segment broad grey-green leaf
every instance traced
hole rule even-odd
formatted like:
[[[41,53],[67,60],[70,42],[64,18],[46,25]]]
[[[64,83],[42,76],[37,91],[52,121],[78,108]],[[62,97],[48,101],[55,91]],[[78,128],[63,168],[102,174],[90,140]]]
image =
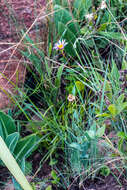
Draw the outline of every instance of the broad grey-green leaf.
[[[5,138],[5,134],[3,128],[3,126],[0,120],[0,135],[4,140]],[[6,129],[6,128],[5,127],[5,129]],[[7,132],[6,133],[7,135]]]
[[[14,133],[13,133],[7,136],[6,140],[5,141],[6,144],[11,152],[13,153],[14,150],[16,146],[19,139],[19,134],[20,133],[16,132]]]
[[[91,139],[94,139],[95,137],[95,131],[94,130],[91,130],[87,131],[88,134]]]
[[[70,31],[76,35],[78,31],[79,32],[80,29],[78,23],[74,21],[74,20],[69,10],[66,9],[59,5],[55,5],[54,8],[55,13],[54,14],[55,20],[54,18],[56,26],[56,27],[58,31],[58,23],[60,22],[66,25]]]
[[[82,151],[81,146],[81,145],[75,142],[71,143],[69,146],[72,148],[74,148],[80,151]]]
[[[105,129],[105,125],[99,128],[98,129],[96,133],[97,138],[98,137],[102,137],[104,135]]]
[[[58,25],[58,33],[61,38],[65,39],[68,44],[66,45],[64,49],[67,53],[68,54],[72,55],[70,56],[75,56],[75,52],[73,48],[73,45],[76,39],[76,37],[74,33],[66,26],[61,22],[59,22]]]
[[[84,15],[87,14],[89,9],[92,5],[92,0],[75,0],[73,6],[73,10],[74,8],[73,13],[75,17],[76,18],[80,20],[83,19]]]
[[[14,121],[10,116],[5,114],[4,112],[0,111],[0,130],[1,134],[0,135],[5,138],[8,137],[6,136],[12,133],[16,132],[16,127]]]
[[[70,46],[70,43],[74,43],[76,39],[76,37],[74,33],[67,27],[69,26],[67,26],[61,22],[59,20],[58,25],[58,35],[62,37],[60,38],[66,39],[67,43],[68,43],[67,46],[64,47],[66,47]]]
[[[14,152],[16,156],[16,159],[21,160],[22,160],[23,157],[27,158],[28,156],[33,150],[35,148],[34,145],[36,142],[36,138],[37,140],[36,134],[32,134],[32,135],[27,136],[23,138],[18,142]]]

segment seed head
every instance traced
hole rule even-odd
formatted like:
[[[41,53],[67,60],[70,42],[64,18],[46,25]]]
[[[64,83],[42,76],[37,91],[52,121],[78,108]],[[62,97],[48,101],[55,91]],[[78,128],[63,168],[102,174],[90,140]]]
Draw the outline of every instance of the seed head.
[[[69,94],[67,99],[68,99],[69,102],[73,102],[75,100],[75,96],[71,94]]]

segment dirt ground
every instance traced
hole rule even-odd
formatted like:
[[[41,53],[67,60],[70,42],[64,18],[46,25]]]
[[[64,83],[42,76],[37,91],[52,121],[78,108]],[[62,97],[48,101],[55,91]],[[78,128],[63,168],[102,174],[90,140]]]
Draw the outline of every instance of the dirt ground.
[[[21,37],[21,30],[27,31],[31,26],[36,19],[38,15],[42,16],[45,14],[46,0],[36,0],[38,1],[32,0],[1,0],[0,3],[0,74],[0,87],[0,109],[8,107],[10,98],[8,97],[13,96],[14,92],[15,93],[13,89],[15,84],[21,86],[24,82],[25,77],[26,73],[26,70],[23,64],[23,60],[22,56],[19,52],[19,48],[22,48],[21,45],[16,47],[16,44],[20,41]],[[44,41],[44,34],[46,29],[45,24],[45,19],[41,19],[36,22],[35,23],[29,32],[29,36],[35,41],[38,36],[39,42]],[[10,81],[12,81],[14,84],[13,86]],[[39,28],[37,31],[37,27]]]
[[[71,180],[73,181],[69,183],[72,185],[66,187],[66,190],[127,190],[127,179],[125,176],[127,175],[123,175],[115,177],[111,174],[110,175],[106,177],[98,176],[93,180],[89,179],[86,179],[79,188],[79,182],[76,182],[75,179]],[[8,170],[5,168],[0,166],[0,190],[14,190],[13,186],[10,179]],[[32,181],[36,182],[36,178],[37,179],[41,182],[45,181],[45,179],[50,179],[49,182],[51,179],[51,174],[50,176],[51,171],[51,167],[50,167],[48,162],[46,163],[44,163],[37,174],[34,180]],[[32,155],[33,160],[32,161],[33,165],[33,169],[32,173],[35,174],[37,171],[40,165],[40,162],[42,158],[42,156],[40,153],[36,153],[33,157]],[[65,188],[59,187],[59,188],[55,186],[54,185],[53,190],[65,190]],[[36,189],[39,190],[44,190],[44,188],[40,188],[40,186]],[[6,189],[5,187],[6,184]],[[31,177],[33,177],[32,175]],[[29,177],[30,179],[30,176]]]
[[[98,176],[93,180],[89,179],[87,179],[81,184],[83,185],[79,187],[79,182],[75,182],[73,184],[73,180],[76,181],[73,178],[72,183],[72,185],[68,187],[67,188],[66,190],[127,190],[127,181],[126,174],[122,175],[121,175],[118,173],[116,173],[116,177],[111,174],[110,175],[106,177]],[[44,180],[47,176],[51,177],[50,176],[51,169],[48,163],[45,163],[40,170],[37,175],[39,179],[43,178]],[[40,161],[42,157],[38,152],[33,158],[34,168],[33,174],[36,171],[39,166]],[[59,190],[64,190],[66,189],[64,189],[60,187]],[[55,186],[53,190],[56,190]]]

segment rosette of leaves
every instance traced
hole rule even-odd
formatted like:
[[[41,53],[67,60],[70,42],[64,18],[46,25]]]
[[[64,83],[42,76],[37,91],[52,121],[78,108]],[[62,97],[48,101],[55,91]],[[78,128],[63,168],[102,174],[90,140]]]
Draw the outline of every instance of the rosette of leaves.
[[[15,126],[15,121],[8,115],[0,111],[0,135],[6,144],[10,151],[14,156],[16,160],[21,167],[22,163],[24,166],[25,162],[26,158],[28,158],[33,151],[37,148],[37,144],[38,136],[37,138],[36,134],[29,135],[23,138],[20,136],[20,132],[17,129],[16,124]],[[21,168],[25,171],[25,167]],[[1,165],[3,163],[1,162],[0,162]]]

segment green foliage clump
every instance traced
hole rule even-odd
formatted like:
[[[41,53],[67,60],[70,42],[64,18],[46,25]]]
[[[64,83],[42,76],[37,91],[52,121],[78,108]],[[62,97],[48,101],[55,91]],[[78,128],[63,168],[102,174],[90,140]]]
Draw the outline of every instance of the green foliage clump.
[[[111,164],[115,164],[119,172],[121,168],[125,171],[126,157],[127,132],[126,128],[127,108],[127,85],[126,81],[127,77],[127,61],[126,52],[127,48],[126,21],[126,12],[127,4],[125,0],[119,1],[120,0],[109,1],[75,0],[71,2],[66,0],[54,0],[51,4],[51,9],[47,9],[54,14],[47,14],[48,26],[48,35],[47,52],[44,53],[30,37],[26,35],[24,41],[25,46],[31,45],[22,51],[22,55],[32,63],[32,66],[26,65],[28,73],[23,90],[20,97],[13,97],[15,101],[14,118],[26,117],[21,123],[31,134],[21,139],[20,134],[11,118],[1,112],[1,121],[0,134],[10,149],[15,155],[17,160],[25,160],[37,147],[43,156],[41,163],[48,161],[51,168],[50,176],[47,181],[49,183],[46,189],[52,189],[53,186],[65,189],[71,186],[72,180],[78,179],[80,185],[88,178],[96,178],[96,176],[101,175],[105,177],[113,173]],[[56,49],[54,44],[58,45],[64,41],[66,43]],[[39,146],[37,139],[41,139]],[[117,162],[119,158],[119,165]]]

